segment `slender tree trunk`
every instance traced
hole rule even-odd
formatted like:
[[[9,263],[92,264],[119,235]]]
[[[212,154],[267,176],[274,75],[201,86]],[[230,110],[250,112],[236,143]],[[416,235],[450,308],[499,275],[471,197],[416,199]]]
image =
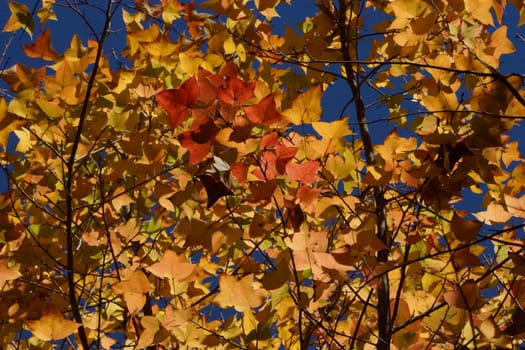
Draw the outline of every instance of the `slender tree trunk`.
[[[358,50],[358,41],[350,37],[349,29],[351,28],[352,9],[354,8],[354,0],[351,0],[348,4],[347,0],[339,0],[339,27],[341,38],[341,49],[343,58],[347,84],[352,92],[358,124],[362,141],[364,146],[364,151],[367,165],[371,166],[376,164],[375,154],[366,116],[366,108],[363,101],[361,93],[361,86],[354,68],[350,62],[359,59],[351,56],[351,45],[354,45],[353,49],[357,56]],[[389,350],[392,333],[392,325],[390,311],[390,294],[388,274],[385,273],[380,279],[377,288],[377,294],[378,302],[377,306],[378,318],[378,335],[377,350]],[[386,220],[386,203],[382,186],[374,186],[373,190],[376,220],[376,233],[378,238],[384,243],[386,247],[390,246],[390,238],[388,234]],[[379,262],[387,262],[389,253],[388,248],[376,254]],[[355,20],[356,26],[354,33],[358,32],[357,26],[358,20]],[[351,14],[347,17],[346,14],[349,9]]]

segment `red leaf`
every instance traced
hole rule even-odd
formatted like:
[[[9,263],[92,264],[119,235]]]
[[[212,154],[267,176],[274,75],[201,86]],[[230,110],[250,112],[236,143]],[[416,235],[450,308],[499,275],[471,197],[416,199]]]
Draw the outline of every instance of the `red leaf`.
[[[242,163],[238,162],[239,163],[234,163],[231,167],[231,173],[240,183],[244,185],[245,184],[247,180],[248,170],[248,166]]]
[[[196,104],[199,98],[200,92],[196,79],[193,77],[183,83],[180,88],[167,90],[159,92],[156,97],[157,102],[167,111],[170,119],[170,124],[173,129],[183,123],[188,117],[190,112],[190,108]]]
[[[198,79],[199,99],[203,104],[208,104],[217,98],[216,89],[210,82],[209,78],[214,74],[209,71],[204,69],[200,69],[198,73]]]
[[[261,148],[265,148],[274,147],[278,144],[279,140],[277,138],[277,134],[274,130],[270,133],[265,135],[262,139],[260,145]]]
[[[276,154],[278,159],[277,162],[276,167],[278,171],[279,174],[284,174],[285,170],[285,167],[288,162],[293,159],[293,158],[297,152],[298,148],[296,147],[290,147],[282,145],[278,145],[276,148]]]
[[[298,181],[304,184],[310,184],[314,182],[317,176],[317,172],[319,169],[319,162],[311,160],[302,164],[288,163],[286,166],[286,172],[292,181],[293,180]]]
[[[270,124],[278,122],[281,118],[281,114],[277,112],[274,97],[273,95],[269,95],[264,98],[256,105],[245,106],[244,110],[249,120],[255,123],[270,125]]]
[[[211,119],[208,118],[200,122],[203,123],[192,130],[184,133],[179,136],[180,142],[190,153],[189,162],[190,165],[195,165],[204,159],[208,154],[211,148],[212,143],[219,129]]]
[[[258,168],[252,173],[261,180],[266,181],[274,179],[279,174],[276,167],[277,158],[276,154],[272,151],[264,151]]]
[[[168,113],[170,120],[170,124],[173,129],[182,123],[187,119],[189,115],[189,111],[187,105],[187,95],[186,91],[179,89],[171,89],[160,92],[156,95],[156,100]]]
[[[224,66],[220,73],[208,77],[208,81],[217,89],[217,96],[220,101],[227,104],[242,103],[254,97],[255,81],[245,82],[241,80],[237,77],[237,68],[232,61]]]

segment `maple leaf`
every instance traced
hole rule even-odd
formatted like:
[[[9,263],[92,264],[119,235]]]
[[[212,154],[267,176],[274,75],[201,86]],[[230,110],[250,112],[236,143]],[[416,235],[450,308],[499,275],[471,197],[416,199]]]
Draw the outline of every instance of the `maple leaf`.
[[[208,154],[211,148],[212,144],[219,129],[215,124],[212,119],[208,118],[196,122],[196,125],[193,125],[191,130],[179,135],[179,139],[182,146],[188,150],[190,155],[189,160],[189,165],[194,165],[202,161]]]
[[[226,104],[243,103],[254,97],[255,81],[250,81],[246,82],[239,79],[238,76],[238,69],[234,62],[230,62],[224,65],[219,74],[208,76],[207,78],[211,85],[216,89],[217,97],[219,101]]]
[[[4,98],[0,98],[0,146],[6,149],[11,132],[16,130],[20,128],[20,127],[26,123],[22,120],[18,119],[15,115],[7,111],[7,104]]]
[[[289,121],[294,124],[299,125],[303,123],[309,123],[316,122],[320,119],[322,111],[321,103],[322,89],[321,85],[316,85],[305,92],[300,94],[293,100],[291,108],[287,109],[282,112],[283,116]]]
[[[254,123],[261,124],[270,125],[277,122],[281,120],[281,115],[276,109],[275,99],[273,95],[269,95],[264,98],[256,105],[250,105],[243,108],[245,112],[248,119]]]
[[[323,138],[328,139],[336,139],[350,135],[354,134],[348,127],[348,117],[344,118],[330,122],[313,122],[312,125],[313,129]]]
[[[23,47],[24,51],[28,57],[37,58],[42,58],[49,61],[54,61],[59,55],[53,48],[51,44],[51,32],[49,28],[47,28],[42,35],[38,37],[35,43],[28,45]]]
[[[142,309],[146,302],[146,295],[151,289],[149,281],[143,271],[135,270],[127,279],[113,285],[111,288],[116,294],[122,296],[130,313],[131,314],[135,314]]]
[[[301,164],[298,164],[290,162],[286,164],[286,174],[289,176],[291,180],[298,181],[304,184],[310,184],[314,182],[317,177],[317,173],[320,167],[319,162],[317,161],[311,160]]]
[[[8,4],[11,14],[2,31],[5,32],[13,32],[21,28],[25,31],[31,36],[32,36],[34,29],[35,24],[28,7],[27,6],[13,1],[9,1]]]
[[[173,279],[177,281],[182,281],[188,278],[197,271],[197,266],[193,264],[187,262],[173,251],[171,250],[166,250],[161,260],[156,263],[151,265],[147,270],[157,276],[161,278],[168,278]]]
[[[191,107],[195,105],[200,95],[200,91],[195,77],[192,77],[184,82],[180,88],[162,91],[156,95],[157,102],[168,112],[171,127],[174,128],[178,126],[188,119]]]
[[[205,188],[207,195],[207,209],[214,205],[220,198],[230,195],[234,195],[232,191],[224,182],[220,175],[218,174],[205,173],[197,176],[202,183]]]
[[[451,230],[460,241],[464,241],[475,240],[482,226],[482,223],[477,221],[469,220],[462,219],[460,216],[455,213],[452,219],[451,224]]]
[[[36,320],[27,320],[26,323],[28,328],[35,336],[44,341],[59,340],[67,337],[74,332],[75,332],[80,325],[73,321],[65,319],[59,309],[52,304],[48,305],[42,316]]]
[[[485,302],[480,293],[479,287],[476,282],[472,280],[469,280],[461,284],[458,290],[448,291],[443,294],[443,297],[448,304],[462,309],[475,310],[480,308]]]
[[[253,275],[250,274],[238,280],[233,276],[222,274],[219,277],[219,281],[220,291],[213,301],[224,307],[231,307],[240,312],[245,312],[258,307],[263,303],[267,295],[267,291],[262,288],[258,288],[258,283],[254,280]]]

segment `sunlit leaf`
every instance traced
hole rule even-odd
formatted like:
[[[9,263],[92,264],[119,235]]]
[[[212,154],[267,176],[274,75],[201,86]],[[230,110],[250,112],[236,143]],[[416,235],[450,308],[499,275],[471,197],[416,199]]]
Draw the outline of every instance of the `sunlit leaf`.
[[[59,340],[69,336],[71,334],[76,331],[80,324],[64,318],[62,314],[55,306],[51,305],[47,309],[39,319],[35,320],[27,320],[26,323],[30,331],[37,337],[45,341],[55,340]]]
[[[151,290],[151,286],[147,277],[142,271],[136,270],[126,279],[117,283],[111,287],[115,293],[122,296],[130,313],[134,314],[141,310],[146,302],[146,294]]]
[[[257,105],[253,105],[245,106],[244,110],[247,116],[252,122],[270,125],[277,122],[281,119],[281,114],[277,111],[275,101],[273,95],[268,95],[260,101]]]
[[[13,114],[9,113],[7,110],[7,104],[4,98],[0,98],[0,146],[5,149],[7,145],[11,132],[18,129],[23,125],[24,125],[24,121],[19,119]]]
[[[240,312],[248,311],[253,308],[259,307],[263,302],[267,294],[266,290],[258,287],[258,283],[254,280],[252,275],[248,275],[239,280],[238,280],[233,276],[222,274],[219,277],[219,281],[220,291],[214,301],[225,307],[231,307]]]
[[[36,41],[32,44],[24,46],[24,51],[28,57],[37,58],[42,58],[49,61],[53,61],[57,58],[58,54],[53,48],[51,42],[51,32],[49,28],[47,28],[42,35],[38,37]]]
[[[8,5],[11,12],[10,16],[7,22],[2,30],[4,32],[13,32],[21,28],[25,31],[31,36],[32,36],[35,24],[28,7],[26,5],[18,3],[13,1],[9,1]]]
[[[292,103],[292,107],[283,111],[282,113],[288,121],[294,124],[299,125],[303,123],[308,123],[317,122],[321,117],[322,110],[321,103],[322,89],[321,85],[316,85],[305,92],[298,95]]]
[[[330,139],[336,139],[350,135],[354,134],[348,127],[348,118],[347,117],[331,122],[313,122],[312,126],[317,133],[323,138]]]

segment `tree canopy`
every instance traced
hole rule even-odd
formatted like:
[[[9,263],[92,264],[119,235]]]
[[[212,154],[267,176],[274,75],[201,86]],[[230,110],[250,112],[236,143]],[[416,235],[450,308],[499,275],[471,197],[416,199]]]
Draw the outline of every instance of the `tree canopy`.
[[[0,195],[0,348],[65,348],[370,349],[516,349],[525,336],[525,167],[521,142],[525,115],[524,67],[504,62],[525,56],[525,39],[519,31],[525,20],[525,6],[521,0],[212,0],[187,2],[176,0],[58,0],[24,1],[8,1],[9,13],[0,36],[6,44],[0,57],[0,163],[9,189]],[[284,11],[304,11],[312,9],[294,24],[279,15]],[[23,57],[10,54],[22,42]]]

